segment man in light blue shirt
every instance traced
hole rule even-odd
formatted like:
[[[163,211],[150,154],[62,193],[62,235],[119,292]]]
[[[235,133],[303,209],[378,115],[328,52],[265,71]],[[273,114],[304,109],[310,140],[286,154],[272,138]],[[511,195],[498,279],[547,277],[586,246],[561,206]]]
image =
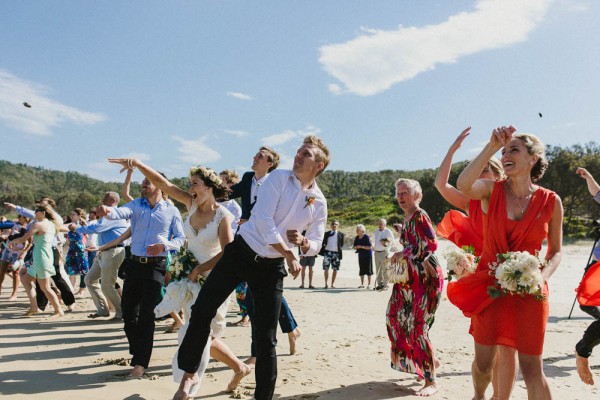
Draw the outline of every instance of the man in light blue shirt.
[[[95,257],[91,267],[85,278],[85,282],[96,308],[96,312],[87,316],[89,318],[108,317],[110,313],[107,299],[112,303],[115,309],[115,320],[122,320],[121,298],[115,287],[118,271],[125,257],[125,250],[122,244],[118,244],[101,252]],[[111,220],[103,217],[98,222],[85,226],[79,226],[75,224],[69,225],[69,230],[82,234],[97,234],[97,246],[102,246],[120,237],[129,227],[129,223],[125,220]],[[120,200],[119,194],[115,192],[106,192],[102,204],[108,207],[116,207]]]
[[[141,377],[147,368],[151,357],[155,327],[154,316],[154,308],[160,301],[160,292],[163,285],[167,262],[167,252],[172,249],[176,250],[184,244],[185,239],[180,212],[176,207],[163,200],[162,192],[147,179],[144,179],[141,186],[141,198],[136,199],[118,208],[102,206],[97,207],[97,214],[113,220],[129,219],[131,223],[131,258],[128,263],[121,304],[125,331],[129,344],[129,351],[132,356],[131,364],[134,368],[128,376]]]

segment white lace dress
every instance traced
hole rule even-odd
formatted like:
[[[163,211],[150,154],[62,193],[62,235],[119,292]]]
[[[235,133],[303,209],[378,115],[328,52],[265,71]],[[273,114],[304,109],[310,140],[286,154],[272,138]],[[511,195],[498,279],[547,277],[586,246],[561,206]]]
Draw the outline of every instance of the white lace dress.
[[[197,206],[194,202],[183,225],[185,235],[188,241],[188,248],[194,255],[200,264],[201,264],[211,259],[221,251],[221,247],[218,232],[219,224],[224,217],[231,214],[226,208],[220,205],[219,206],[212,221],[207,224],[203,229],[197,231],[191,226],[190,217],[197,211]],[[230,297],[219,307],[215,316],[211,323],[211,337],[221,337],[226,325],[225,319],[229,305]],[[188,323],[191,312],[191,306],[196,302],[197,294],[190,301],[188,306],[184,307],[185,323],[178,332],[178,343],[181,344],[188,327]],[[208,363],[210,350],[210,336],[204,351],[201,364],[197,372],[201,380]],[[177,352],[173,359],[173,377],[176,382],[180,382],[184,372],[177,367]],[[194,393],[189,395],[193,396],[198,391],[200,384],[194,386]],[[209,272],[202,275],[207,277]]]

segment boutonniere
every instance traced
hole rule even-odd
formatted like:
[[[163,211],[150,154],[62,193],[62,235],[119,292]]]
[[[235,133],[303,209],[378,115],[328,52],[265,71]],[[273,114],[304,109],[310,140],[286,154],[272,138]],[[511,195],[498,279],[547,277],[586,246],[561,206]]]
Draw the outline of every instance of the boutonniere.
[[[313,205],[315,200],[315,198],[314,196],[308,197],[310,196],[306,196],[305,199],[306,204],[305,204],[304,208],[305,208],[310,205]]]

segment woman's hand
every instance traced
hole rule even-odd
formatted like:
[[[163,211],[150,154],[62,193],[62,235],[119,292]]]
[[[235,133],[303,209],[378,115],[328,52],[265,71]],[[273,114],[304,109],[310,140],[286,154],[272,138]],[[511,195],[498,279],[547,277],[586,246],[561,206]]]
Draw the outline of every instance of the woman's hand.
[[[490,140],[490,144],[495,151],[497,151],[505,145],[511,141],[512,135],[517,131],[516,127],[510,125],[507,127],[505,126],[499,127],[493,130]]]
[[[124,172],[126,170],[133,170],[137,165],[139,161],[135,158],[110,158],[107,160],[111,163],[114,163],[119,164],[123,167],[120,171],[120,173]]]
[[[461,146],[466,137],[470,135],[470,133],[471,127],[469,126],[462,131],[452,144],[449,149],[452,153],[455,153]]]
[[[193,282],[197,282],[200,276],[199,269],[200,268],[196,267],[187,275],[188,279]]]

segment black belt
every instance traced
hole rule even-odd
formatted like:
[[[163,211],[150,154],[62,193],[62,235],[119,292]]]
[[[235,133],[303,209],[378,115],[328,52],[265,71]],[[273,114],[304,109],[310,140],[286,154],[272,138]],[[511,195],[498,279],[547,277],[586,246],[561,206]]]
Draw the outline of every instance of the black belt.
[[[274,265],[280,264],[284,262],[284,257],[273,258],[263,257],[257,254],[246,242],[241,235],[237,234],[235,238],[236,241],[240,243],[241,246],[255,262],[260,263]]]
[[[125,246],[122,244],[118,244],[116,245],[111,247],[104,250],[104,251],[116,248],[122,248]]]
[[[386,252],[389,250],[383,250],[377,251],[379,250],[375,250],[375,252]]]
[[[135,261],[142,264],[154,263],[158,263],[166,260],[166,257],[162,256],[151,257],[131,255],[131,260]]]

